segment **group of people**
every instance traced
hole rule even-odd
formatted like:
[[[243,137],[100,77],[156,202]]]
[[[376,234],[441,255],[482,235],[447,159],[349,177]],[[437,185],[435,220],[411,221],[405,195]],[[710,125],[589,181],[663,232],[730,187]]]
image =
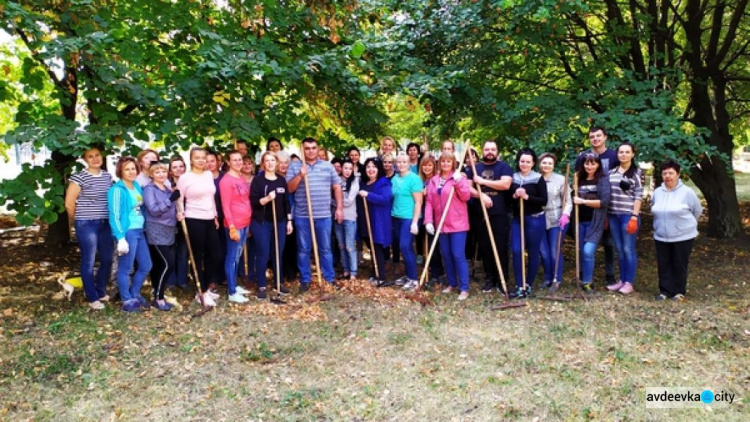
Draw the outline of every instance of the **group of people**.
[[[352,146],[343,159],[328,160],[327,152],[312,137],[302,140],[299,160],[286,153],[278,139],[272,138],[260,158],[258,174],[243,142],[224,157],[198,146],[190,151],[190,170],[179,156],[164,165],[155,150],[144,150],[136,157],[121,157],[116,166],[117,184],[103,168],[103,154],[95,147],[82,154],[88,168],[71,177],[66,196],[67,215],[74,222],[82,257],[81,276],[90,308],[102,310],[110,298],[105,290],[113,258],[117,254],[117,285],[125,312],[136,312],[152,306],[165,311],[172,307],[164,298],[165,286],[187,286],[188,251],[200,289],[195,297],[205,306],[215,306],[220,296],[214,287],[225,281],[230,302],[245,303],[251,291],[236,282],[239,275],[255,281],[257,299],[266,299],[266,270],[270,268],[277,280],[292,279],[299,270],[300,293],[309,290],[313,277],[311,262],[315,257],[318,273],[326,283],[359,278],[363,244],[370,250],[372,267],[370,281],[377,288],[396,284],[407,291],[419,287],[418,264],[421,258],[431,274],[430,283],[444,279],[443,293],[458,292],[458,301],[469,297],[468,242],[475,242],[485,270],[484,293],[500,289],[501,281],[509,278],[509,255],[512,250],[515,287],[509,293],[514,299],[530,296],[541,265],[544,286],[556,289],[562,281],[561,239],[572,225],[576,226],[582,260],[578,277],[585,292],[593,291],[594,257],[599,243],[605,247],[605,278],[609,292],[633,293],[637,267],[636,240],[639,231],[644,178],[635,160],[636,147],[625,141],[615,150],[606,147],[606,130],[596,126],[589,130],[590,149],[577,156],[572,182],[554,171],[558,160],[552,153],[538,154],[528,147],[517,152],[513,168],[499,157],[498,144],[491,140],[483,143],[480,156],[470,150],[462,167],[452,142],[444,142],[438,157],[424,153],[418,144],[410,144],[400,153],[393,138],[384,137],[378,155],[361,162],[360,150]],[[685,294],[689,256],[702,209],[696,194],[680,181],[680,165],[671,161],[661,164],[662,185],[651,196],[659,276],[659,299],[681,300]],[[151,302],[141,295],[142,286],[149,273],[154,292]],[[278,295],[290,293],[284,285],[273,283]],[[436,236],[438,246],[432,254],[426,253]],[[618,257],[619,277],[615,277],[614,250]],[[94,260],[99,253],[99,272],[94,276]],[[335,261],[340,262],[341,273],[335,273]]]

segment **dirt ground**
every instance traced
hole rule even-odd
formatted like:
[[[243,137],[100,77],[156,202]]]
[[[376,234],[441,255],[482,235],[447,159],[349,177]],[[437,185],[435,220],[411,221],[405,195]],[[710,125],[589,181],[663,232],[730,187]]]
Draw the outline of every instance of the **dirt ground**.
[[[607,293],[599,282],[599,292],[589,301],[554,302],[531,298],[523,308],[501,311],[489,310],[502,299],[497,293],[481,294],[481,283],[472,283],[470,299],[460,304],[453,294],[425,293],[432,303],[425,305],[392,288],[376,290],[363,282],[353,283],[334,293],[332,300],[318,301],[318,292],[299,295],[295,286],[286,306],[254,301],[247,305],[228,304],[224,296],[216,309],[200,318],[190,319],[198,308],[187,291],[175,293],[182,310],[126,315],[110,304],[104,312],[90,312],[79,289],[68,302],[55,280],[63,270],[75,274],[80,259],[75,245],[52,251],[42,246],[43,228],[0,234],[0,420],[247,420],[443,421],[534,420],[750,420],[750,280],[750,243],[747,239],[727,241],[698,237],[691,261],[687,302],[654,302],[657,289],[653,241],[647,217],[638,243],[639,261],[637,292],[629,297]],[[646,409],[646,387],[707,387],[735,394],[734,403],[724,408]],[[566,281],[573,277],[571,242],[566,245]],[[561,293],[575,295],[570,283]],[[750,204],[743,205],[744,216],[750,216]],[[598,264],[595,281],[604,277]]]

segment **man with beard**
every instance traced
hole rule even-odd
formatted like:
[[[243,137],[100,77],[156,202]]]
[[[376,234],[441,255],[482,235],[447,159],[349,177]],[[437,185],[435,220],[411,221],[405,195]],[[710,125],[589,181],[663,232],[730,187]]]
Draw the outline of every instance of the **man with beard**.
[[[476,164],[477,175],[473,174],[473,170],[468,167],[466,171],[468,178],[474,182],[471,193],[472,197],[480,199],[481,204],[487,208],[492,234],[496,243],[504,277],[508,279],[508,250],[510,226],[508,189],[511,187],[513,172],[510,166],[502,160],[498,160],[498,147],[496,141],[489,140],[484,143],[482,150],[483,154],[482,161]],[[482,292],[490,292],[496,288],[500,291],[499,282],[499,274],[494,257],[493,250],[486,224],[480,224],[478,232],[479,242],[486,280]]]
[[[584,161],[583,156],[588,153],[593,153],[599,156],[604,174],[608,175],[610,170],[618,167],[620,164],[615,150],[607,148],[607,135],[604,128],[596,126],[592,126],[589,130],[588,135],[591,145],[590,149],[580,153],[576,160],[575,169],[577,172]],[[614,268],[614,245],[613,240],[607,225],[605,225],[605,229],[600,242],[604,247],[605,257],[605,274],[607,286],[615,283]],[[568,234],[574,236],[574,230],[569,230]]]

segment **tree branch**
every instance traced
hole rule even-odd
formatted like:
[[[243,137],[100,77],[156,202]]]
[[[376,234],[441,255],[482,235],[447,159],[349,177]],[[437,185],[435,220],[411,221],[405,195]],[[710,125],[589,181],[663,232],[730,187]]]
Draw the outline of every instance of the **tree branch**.
[[[16,32],[24,43],[27,48],[30,52],[32,57],[41,65],[53,82],[58,88],[63,89],[64,87],[61,81],[44,60],[39,57],[38,53],[34,52],[37,51],[31,45],[31,43],[28,37],[21,29],[16,27]]]
[[[720,64],[726,57],[735,39],[737,30],[745,14],[748,2],[748,0],[738,0],[733,13],[728,27],[725,32],[725,36],[721,48],[711,60],[708,67],[718,69]],[[711,30],[721,34],[723,28],[714,26]]]

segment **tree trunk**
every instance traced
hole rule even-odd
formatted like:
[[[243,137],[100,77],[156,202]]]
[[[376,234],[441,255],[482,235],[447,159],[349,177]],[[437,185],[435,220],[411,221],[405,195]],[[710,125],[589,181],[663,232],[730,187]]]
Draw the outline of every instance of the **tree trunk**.
[[[691,177],[706,199],[709,222],[708,236],[722,238],[732,238],[744,235],[737,196],[735,179],[731,176],[731,171],[723,161],[716,156],[711,159],[705,158],[701,162],[699,168],[695,168],[691,173]],[[715,133],[707,140],[710,144],[715,145],[727,142],[731,144],[731,140],[715,140],[721,136]],[[727,154],[731,157],[731,151]]]
[[[63,209],[58,215],[57,220],[49,225],[47,234],[45,238],[45,246],[50,247],[60,247],[70,241],[70,229],[66,211]],[[60,176],[60,180],[66,180],[66,170],[76,158],[65,155],[58,151],[53,151],[51,159],[56,163],[55,167]]]

